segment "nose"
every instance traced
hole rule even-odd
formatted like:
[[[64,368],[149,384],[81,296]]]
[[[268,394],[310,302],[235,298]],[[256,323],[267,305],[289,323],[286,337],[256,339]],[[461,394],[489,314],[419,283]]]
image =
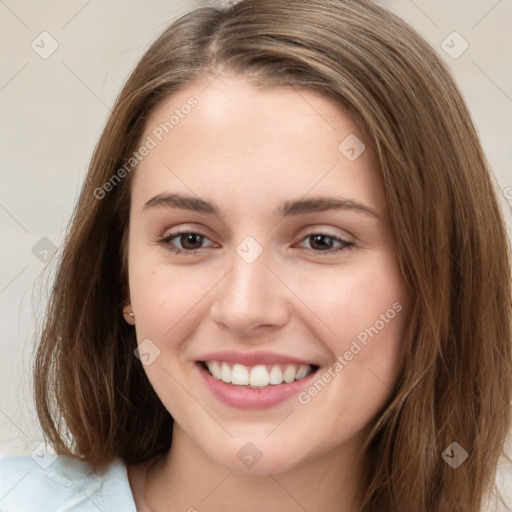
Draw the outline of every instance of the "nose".
[[[223,330],[230,332],[240,337],[258,336],[285,325],[289,318],[291,307],[289,300],[290,292],[286,286],[269,263],[271,263],[265,251],[254,261],[249,263],[237,254],[233,255],[231,268],[216,287],[215,298],[210,310],[211,319]]]

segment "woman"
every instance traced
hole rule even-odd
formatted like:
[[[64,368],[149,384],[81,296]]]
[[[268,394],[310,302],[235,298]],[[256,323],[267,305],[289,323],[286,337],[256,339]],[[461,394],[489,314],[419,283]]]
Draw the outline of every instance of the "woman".
[[[425,41],[395,16],[367,1],[341,0],[275,1],[245,0],[227,9],[201,8],[177,20],[147,51],[123,88],[96,149],[65,245],[36,358],[35,381],[38,413],[45,434],[60,457],[48,459],[7,497],[15,506],[32,491],[39,505],[59,498],[61,509],[192,511],[314,510],[381,512],[481,511],[490,498],[498,461],[510,423],[511,376],[510,267],[506,231],[485,159],[467,108],[449,72]],[[28,458],[2,461],[13,487],[34,463]]]

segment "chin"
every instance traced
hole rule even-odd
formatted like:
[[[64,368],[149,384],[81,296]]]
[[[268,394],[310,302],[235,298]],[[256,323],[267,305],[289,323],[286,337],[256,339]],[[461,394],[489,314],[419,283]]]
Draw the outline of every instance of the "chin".
[[[208,453],[211,459],[218,464],[230,470],[239,473],[254,474],[259,474],[263,475],[269,473],[276,474],[288,471],[301,464],[304,458],[304,448],[299,448],[286,450],[281,443],[272,443],[264,439],[260,441],[251,441],[249,436],[246,441],[233,440],[232,446],[220,447],[216,447],[215,451]],[[300,458],[296,456],[300,454]]]

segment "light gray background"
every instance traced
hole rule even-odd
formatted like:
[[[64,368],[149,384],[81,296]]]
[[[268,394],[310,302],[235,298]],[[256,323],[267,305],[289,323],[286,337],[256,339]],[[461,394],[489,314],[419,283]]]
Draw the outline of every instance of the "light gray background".
[[[107,0],[0,0],[0,40],[1,56],[0,79],[0,224],[1,228],[0,305],[1,328],[0,333],[0,455],[28,455],[39,448],[42,438],[35,416],[31,393],[30,372],[36,322],[44,307],[44,296],[39,293],[45,264],[43,251],[62,244],[64,232],[94,147],[116,96],[133,67],[148,46],[170,22],[196,6],[208,5],[208,1],[166,0],[135,1]],[[378,0],[379,4],[389,8],[415,27],[449,64],[466,98],[494,172],[509,225],[512,200],[512,47],[512,0]],[[44,59],[31,47],[32,41],[41,54],[51,49],[49,36],[39,36],[46,30],[58,44],[57,51]],[[463,49],[466,40],[469,48],[456,58],[452,58]],[[512,489],[512,473],[508,473],[508,488]],[[451,56],[442,48],[451,45]]]

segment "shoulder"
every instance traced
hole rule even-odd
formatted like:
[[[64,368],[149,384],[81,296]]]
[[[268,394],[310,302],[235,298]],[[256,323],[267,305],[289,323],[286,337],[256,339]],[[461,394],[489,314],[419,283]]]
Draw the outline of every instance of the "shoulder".
[[[101,471],[95,473],[87,462],[75,457],[51,455],[34,457],[0,457],[0,512],[29,512],[72,511],[88,512],[93,511],[112,512],[121,510],[125,512],[137,512],[129,483],[126,466],[119,458]]]

